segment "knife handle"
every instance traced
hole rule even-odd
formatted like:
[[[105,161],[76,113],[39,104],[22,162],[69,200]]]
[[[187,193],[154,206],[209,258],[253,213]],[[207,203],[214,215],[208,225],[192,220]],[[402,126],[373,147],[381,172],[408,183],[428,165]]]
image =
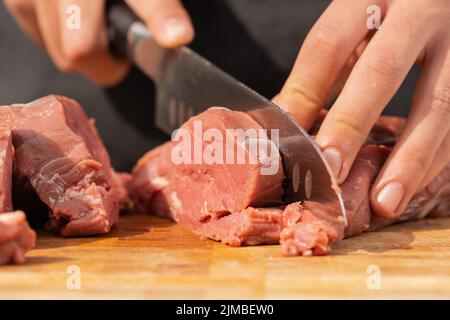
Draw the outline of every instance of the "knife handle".
[[[112,53],[116,56],[122,58],[130,58],[129,41],[129,35],[131,26],[140,20],[134,12],[121,0],[109,0],[106,5],[106,14],[108,26],[109,46]]]

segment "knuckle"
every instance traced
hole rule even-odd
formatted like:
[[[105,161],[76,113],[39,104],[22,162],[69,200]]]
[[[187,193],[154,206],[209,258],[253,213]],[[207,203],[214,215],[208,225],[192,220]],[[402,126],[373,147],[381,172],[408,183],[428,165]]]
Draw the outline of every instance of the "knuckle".
[[[436,119],[441,123],[447,124],[450,123],[450,85],[440,87],[433,90],[430,97],[431,101],[430,107],[431,109],[431,113],[435,119]]]
[[[413,150],[407,154],[405,158],[406,162],[410,164],[409,166],[404,166],[411,168],[412,172],[416,172],[418,174],[424,173],[427,168],[428,170],[429,164],[429,156],[423,152],[419,150]]]
[[[383,53],[379,53],[368,59],[365,65],[366,70],[368,75],[372,77],[377,80],[390,84],[394,82],[398,79],[398,75],[402,70],[402,65],[398,61],[394,53],[388,52]]]
[[[64,48],[64,57],[68,64],[74,66],[78,64],[82,61],[92,53],[94,49],[94,47],[91,43],[81,42],[76,43],[67,44],[69,45]]]
[[[53,59],[56,66],[60,71],[65,72],[67,73],[72,72],[75,70],[75,64],[73,64],[70,60],[64,59],[57,59],[55,58]]]
[[[444,139],[440,147],[440,151],[445,155],[448,155],[446,156],[447,158],[448,166],[450,166],[450,129],[447,133],[447,135]]]
[[[357,138],[362,141],[364,141],[366,137],[366,130],[367,132],[366,124],[360,121],[351,115],[346,113],[342,113],[334,117],[334,121],[336,125],[344,129],[344,131],[347,135],[351,135]]]
[[[321,99],[315,94],[309,90],[302,84],[300,80],[296,79],[291,79],[293,80],[288,81],[285,87],[282,91],[282,94],[290,100],[296,102],[296,104],[299,104],[306,108],[317,108],[321,107]]]
[[[64,63],[56,63],[57,68],[62,72],[67,73],[73,72],[74,71],[74,67],[71,65]]]
[[[14,12],[21,12],[26,9],[31,5],[31,1],[29,0],[4,0],[5,6]]]
[[[322,57],[322,55],[332,57],[340,53],[342,45],[341,44],[340,38],[336,36],[339,32],[340,27],[336,25],[331,22],[322,22],[324,23],[317,24],[312,31],[309,36],[309,40],[312,45]]]

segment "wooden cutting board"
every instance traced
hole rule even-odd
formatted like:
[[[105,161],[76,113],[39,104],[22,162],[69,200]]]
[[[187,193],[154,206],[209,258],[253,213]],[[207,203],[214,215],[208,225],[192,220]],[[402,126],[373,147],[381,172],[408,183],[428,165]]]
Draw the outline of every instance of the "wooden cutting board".
[[[92,238],[61,238],[44,231],[40,232],[36,248],[28,254],[27,264],[20,266],[0,266],[0,298],[120,298],[154,298],[205,299],[228,298],[234,299],[287,298],[450,298],[450,219],[433,219],[394,226],[377,233],[368,233],[361,236],[345,240],[335,245],[331,256],[286,258],[281,256],[279,246],[268,246],[233,248],[210,240],[202,240],[183,227],[166,220],[139,214],[130,214],[123,217],[117,227],[108,235]]]

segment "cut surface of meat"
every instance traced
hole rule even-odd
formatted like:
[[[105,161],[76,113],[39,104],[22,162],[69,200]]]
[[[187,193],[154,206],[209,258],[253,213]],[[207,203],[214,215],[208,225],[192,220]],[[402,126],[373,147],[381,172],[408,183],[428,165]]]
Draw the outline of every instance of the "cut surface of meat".
[[[11,130],[12,128],[12,116],[8,108],[4,107],[0,107],[0,265],[8,263],[14,263],[16,264],[23,263],[25,259],[25,253],[33,247],[35,242],[35,233],[29,226],[26,220],[24,213],[19,211],[15,212],[7,212],[12,210],[11,188],[12,184],[13,151]]]
[[[343,226],[343,221],[335,221],[336,214],[333,217],[333,211],[340,210],[315,202],[306,202],[302,204],[296,202],[287,206],[283,213],[283,227],[280,236],[280,242],[282,249],[282,253],[287,256],[294,256],[301,255],[305,256],[327,254],[331,251],[330,244],[343,238],[344,229]]]
[[[15,161],[14,174],[16,182],[21,186],[21,192],[34,191],[41,201],[48,206],[50,219],[48,227],[64,236],[94,235],[108,232],[119,216],[119,211],[126,197],[126,192],[120,179],[111,166],[109,157],[94,126],[93,121],[88,119],[80,105],[73,100],[59,96],[50,95],[26,104],[13,105],[9,107],[13,115],[13,142],[15,149]]]
[[[257,166],[226,164],[175,164],[171,156],[177,147],[174,140],[152,150],[139,160],[133,171],[130,191],[137,206],[142,211],[169,217],[186,226],[196,233],[208,238],[226,243],[233,246],[280,243],[284,255],[321,255],[330,253],[332,243],[368,231],[372,231],[397,222],[422,218],[428,215],[437,216],[450,216],[450,163],[426,189],[414,196],[403,215],[396,219],[381,219],[373,214],[370,206],[369,195],[370,186],[386,159],[392,146],[401,132],[405,123],[403,119],[391,117],[381,117],[373,129],[364,147],[360,151],[345,182],[341,186],[349,224],[345,226],[342,218],[337,218],[341,209],[325,204],[308,201],[281,206],[283,171],[271,176],[260,176]],[[202,141],[195,132],[194,120],[201,120],[205,128],[214,128],[224,133],[227,128],[260,128],[247,114],[228,110],[224,108],[212,108],[197,116],[193,117],[181,127],[198,140]],[[200,150],[204,152],[206,143],[202,142]],[[239,144],[244,148],[248,148],[248,144]],[[281,156],[277,160],[281,165]]]
[[[13,209],[11,190],[14,190],[15,206],[28,209],[29,216],[35,217],[38,210],[43,208],[49,212],[48,228],[65,236],[82,236],[106,233],[118,219],[119,211],[126,201],[128,196],[125,186],[131,178],[126,174],[118,175],[111,166],[109,157],[94,126],[93,120],[89,120],[80,105],[73,100],[60,96],[51,95],[26,104],[17,104],[0,108],[0,263],[23,263],[25,252],[34,246],[35,234],[30,228],[22,211],[8,212]]]
[[[280,208],[257,208],[249,207],[244,210],[227,215],[217,219],[211,219],[199,226],[195,231],[204,237],[218,241],[233,246],[268,244],[277,244],[279,241],[279,237],[283,224],[283,210]]]

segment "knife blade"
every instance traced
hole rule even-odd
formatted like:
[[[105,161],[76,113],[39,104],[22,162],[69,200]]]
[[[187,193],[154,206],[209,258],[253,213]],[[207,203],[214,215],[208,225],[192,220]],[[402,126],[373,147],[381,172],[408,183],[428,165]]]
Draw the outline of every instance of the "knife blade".
[[[347,224],[346,211],[342,195],[335,178],[319,147],[303,128],[298,125],[286,112],[264,97],[237,80],[188,47],[173,49],[167,49],[160,46],[155,42],[146,26],[122,3],[115,3],[108,8],[108,17],[112,49],[117,55],[126,56],[148,76],[152,79],[157,87],[155,125],[166,133],[171,134],[190,117],[198,114],[213,106],[220,106],[247,113],[265,129],[277,129],[279,137],[278,147],[282,157],[285,177],[283,202],[288,203],[307,200],[320,202],[339,208],[343,222]]]

